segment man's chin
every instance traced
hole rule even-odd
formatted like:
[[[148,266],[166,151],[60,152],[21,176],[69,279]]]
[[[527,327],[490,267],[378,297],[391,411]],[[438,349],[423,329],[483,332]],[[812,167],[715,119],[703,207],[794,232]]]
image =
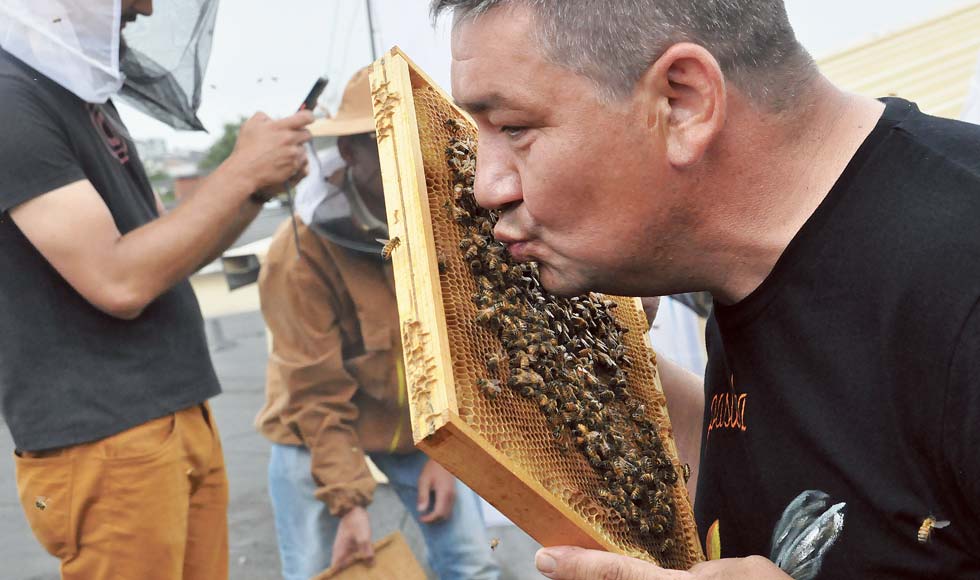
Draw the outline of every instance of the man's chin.
[[[580,281],[568,275],[567,271],[562,271],[543,263],[539,263],[539,270],[541,283],[545,290],[550,294],[563,297],[574,297],[587,293],[590,289]]]

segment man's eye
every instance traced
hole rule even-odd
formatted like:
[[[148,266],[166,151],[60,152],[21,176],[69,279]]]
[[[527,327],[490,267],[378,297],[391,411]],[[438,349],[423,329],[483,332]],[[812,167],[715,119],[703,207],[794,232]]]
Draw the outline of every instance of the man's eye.
[[[512,138],[516,138],[519,137],[525,133],[527,129],[526,127],[514,126],[504,126],[499,130],[503,133]]]

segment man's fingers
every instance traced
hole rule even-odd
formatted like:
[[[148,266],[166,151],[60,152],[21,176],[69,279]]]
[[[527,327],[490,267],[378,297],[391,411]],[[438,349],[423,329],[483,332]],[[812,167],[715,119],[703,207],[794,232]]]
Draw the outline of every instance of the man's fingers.
[[[434,523],[448,519],[452,512],[455,495],[454,489],[438,489],[435,495],[435,504],[430,513],[423,515],[419,518],[422,523]]]
[[[269,116],[263,112],[260,111],[255,113],[248,121],[261,122],[265,122],[271,120]]]
[[[291,131],[293,138],[293,143],[295,144],[302,145],[309,141],[313,138],[312,134],[306,129],[297,130]]]
[[[543,548],[536,553],[535,563],[540,573],[553,580],[587,580],[604,579],[627,580],[677,580],[691,578],[687,572],[670,571],[636,559],[604,552],[572,547]]]
[[[312,112],[304,110],[280,119],[275,122],[279,127],[296,130],[303,129],[314,121],[314,117]]]
[[[423,476],[419,478],[418,483],[417,510],[420,514],[424,514],[430,509],[430,496],[432,481],[423,472]]]

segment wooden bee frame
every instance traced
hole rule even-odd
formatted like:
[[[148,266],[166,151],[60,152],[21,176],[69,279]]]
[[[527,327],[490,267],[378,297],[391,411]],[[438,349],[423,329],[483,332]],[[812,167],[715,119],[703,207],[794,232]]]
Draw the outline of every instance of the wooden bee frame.
[[[475,357],[494,347],[494,337],[474,323],[475,309],[470,298],[475,282],[466,278],[457,246],[459,239],[443,212],[452,186],[446,175],[445,144],[438,136],[450,117],[476,134],[472,120],[396,47],[372,65],[371,83],[388,218],[391,247],[401,325],[401,334],[415,443],[544,546],[573,545],[653,560],[649,553],[632,541],[624,522],[615,523],[593,493],[603,484],[581,457],[566,457],[547,447],[538,432],[546,429],[544,418],[534,405],[507,392],[490,403],[475,390],[475,377],[487,375]],[[616,320],[631,330],[627,339],[629,355],[636,363],[630,371],[630,388],[643,400],[679,474],[681,470],[671,433],[666,405],[646,331],[646,321],[638,299],[616,298]],[[682,476],[671,490],[676,507],[675,548],[658,564],[683,570],[704,559]]]

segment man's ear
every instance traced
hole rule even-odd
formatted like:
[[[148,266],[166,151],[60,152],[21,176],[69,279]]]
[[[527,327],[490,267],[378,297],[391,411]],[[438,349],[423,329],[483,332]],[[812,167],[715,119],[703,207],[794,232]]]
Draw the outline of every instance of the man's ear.
[[[668,161],[679,169],[698,163],[723,128],[727,113],[727,92],[725,78],[716,60],[704,47],[691,43],[679,43],[670,47],[640,78],[638,89],[643,91],[647,110],[647,122],[651,130],[656,130],[663,142]]]

